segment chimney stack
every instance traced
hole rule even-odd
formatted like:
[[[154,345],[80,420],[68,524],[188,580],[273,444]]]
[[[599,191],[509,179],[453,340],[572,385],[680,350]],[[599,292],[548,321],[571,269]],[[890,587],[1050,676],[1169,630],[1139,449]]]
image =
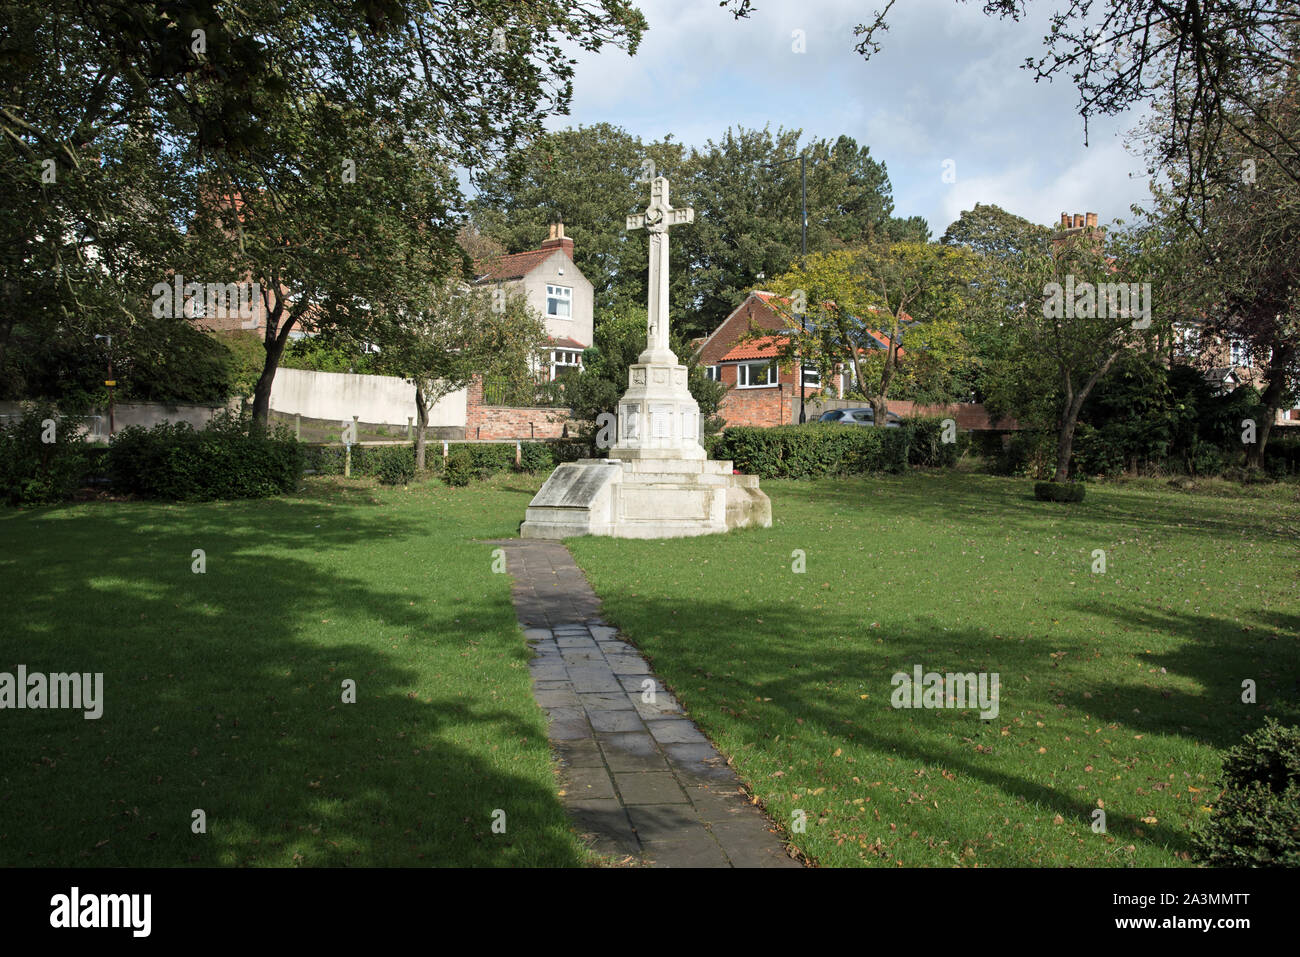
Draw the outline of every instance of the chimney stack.
[[[573,257],[574,241],[564,236],[564,227],[562,222],[556,222],[549,225],[548,230],[548,238],[540,244],[542,249],[557,248],[562,249],[571,260]]]

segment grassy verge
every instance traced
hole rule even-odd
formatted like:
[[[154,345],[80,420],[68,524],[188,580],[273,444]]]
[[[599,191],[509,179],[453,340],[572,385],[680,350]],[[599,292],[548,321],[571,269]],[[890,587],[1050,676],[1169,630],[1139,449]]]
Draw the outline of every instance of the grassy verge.
[[[455,490],[436,485],[393,491],[312,479],[302,494],[277,500],[205,505],[106,503],[0,513],[0,672],[103,672],[105,708],[98,721],[68,710],[0,710],[0,865],[151,866],[192,865],[574,865],[585,861],[558,801],[542,715],[531,696],[526,652],[510,604],[508,575],[492,574],[491,547],[472,540],[512,536],[530,494],[508,475],[485,485]],[[195,808],[206,813],[207,834],[191,833]],[[343,680],[356,682],[356,704],[342,703]],[[496,810],[506,811],[504,835],[491,830]],[[194,573],[194,549],[204,550],[205,573]]]
[[[1300,666],[1300,507],[1294,486],[1251,487],[1228,499],[1145,485],[1093,486],[1081,506],[1035,502],[1028,481],[948,473],[805,483],[764,482],[773,503],[775,527],[697,539],[641,542],[578,538],[569,544],[615,622],[637,643],[781,824],[791,827],[798,810],[807,814],[807,832],[791,834],[795,843],[825,865],[1169,866],[1188,861],[1189,835],[1207,813],[1222,752],[1269,713],[1289,723],[1300,719],[1295,682]],[[967,710],[894,709],[891,676],[920,664],[926,672],[998,672],[1001,710],[994,721]],[[1258,705],[1242,704],[1242,681],[1257,683]],[[1093,832],[1094,810],[1105,810],[1106,834]],[[1105,551],[1106,572],[1093,572],[1096,549]],[[807,571],[793,571],[802,550]]]

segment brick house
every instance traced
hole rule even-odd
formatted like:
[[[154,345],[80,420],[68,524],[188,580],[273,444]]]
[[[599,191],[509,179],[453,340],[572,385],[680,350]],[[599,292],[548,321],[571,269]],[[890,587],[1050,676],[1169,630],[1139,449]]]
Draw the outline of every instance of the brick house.
[[[798,327],[800,319],[789,312],[789,301],[766,291],[753,291],[696,349],[695,356],[710,378],[730,387],[718,410],[727,425],[772,426],[798,422],[800,403],[799,368],[797,362],[777,363],[784,337]],[[821,397],[842,397],[852,389],[852,372],[849,363],[838,363],[829,382],[823,383],[818,369],[804,367],[803,405]],[[883,350],[889,347],[889,336],[876,330],[868,330],[870,348]],[[898,346],[899,358],[906,353]]]
[[[528,302],[543,318],[549,339],[549,349],[539,360],[538,369],[548,381],[554,381],[570,369],[581,370],[581,353],[593,343],[593,287],[573,262],[574,240],[564,236],[563,223],[550,225],[548,238],[535,249],[490,259],[477,260],[474,264],[474,282],[479,285],[497,285],[508,290],[523,292]]]
[[[562,222],[550,225],[548,237],[536,249],[474,262],[474,283],[523,292],[529,304],[542,316],[548,336],[548,344],[533,366],[540,379],[551,383],[582,370],[582,352],[594,342],[593,286],[573,262],[574,240],[565,236]],[[524,439],[561,437],[565,432],[570,413],[568,409],[504,404],[505,397],[495,384],[476,375],[467,387],[465,437],[471,439]]]

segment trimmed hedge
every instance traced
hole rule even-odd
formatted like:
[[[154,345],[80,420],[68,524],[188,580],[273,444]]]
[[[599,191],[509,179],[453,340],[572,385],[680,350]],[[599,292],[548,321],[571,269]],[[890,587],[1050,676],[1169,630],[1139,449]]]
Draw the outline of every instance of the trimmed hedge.
[[[1035,482],[1034,487],[1034,496],[1040,501],[1068,502],[1076,503],[1084,500],[1086,488],[1082,483],[1072,482]]]
[[[590,456],[592,451],[583,443],[567,441],[520,442],[520,465],[516,468],[514,443],[449,443],[449,457],[462,450],[472,478],[482,479],[503,471],[548,472],[560,463]],[[414,448],[412,444],[372,446],[353,445],[352,450],[351,475],[374,477],[388,484],[405,484],[415,478]],[[306,445],[304,449],[306,470],[321,475],[343,475],[346,449],[340,445]],[[444,468],[441,441],[428,442],[426,449],[426,465],[431,473],[441,473]]]
[[[221,413],[199,432],[186,423],[160,424],[152,428],[128,427],[112,437],[106,465],[115,490],[145,497],[187,501],[265,497],[297,490],[303,469],[302,447],[285,428],[268,434],[249,431],[247,419]]]
[[[1261,728],[1245,736],[1241,744],[1229,750],[1223,765],[1222,793],[1206,827],[1195,835],[1193,848],[1197,858],[1213,867],[1300,867],[1300,727],[1286,726],[1268,716]]]
[[[765,427],[735,427],[725,430],[712,449],[713,458],[732,461],[739,471],[762,478],[806,478],[874,472],[901,472],[907,467],[910,436],[909,429],[872,428],[829,424]]]

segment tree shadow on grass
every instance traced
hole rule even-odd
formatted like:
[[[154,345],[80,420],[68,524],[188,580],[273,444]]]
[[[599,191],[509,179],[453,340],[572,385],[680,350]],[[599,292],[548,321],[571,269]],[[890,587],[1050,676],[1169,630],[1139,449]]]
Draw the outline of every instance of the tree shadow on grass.
[[[1148,667],[1139,679],[1098,687],[1091,704],[1098,715],[1155,733],[1191,736],[1222,751],[1239,743],[1243,735],[1261,725],[1268,714],[1286,723],[1300,722],[1300,615],[1282,612],[1259,612],[1250,626],[1212,616],[1147,605],[1138,610],[1100,602],[1078,602],[1073,606],[1080,612],[1111,621],[1133,632],[1160,631],[1180,637],[1178,648],[1169,652],[1144,652]],[[1203,690],[1195,692],[1165,686],[1164,675],[1189,678]],[[1255,683],[1256,704],[1243,703],[1243,681],[1249,679]],[[1163,668],[1159,678],[1151,674]]]
[[[324,498],[178,507],[127,504],[0,515],[0,581],[6,592],[0,671],[104,672],[104,716],[86,721],[80,711],[25,710],[0,712],[0,864],[11,866],[415,865],[574,865],[583,863],[553,786],[543,716],[531,701],[526,660],[504,582],[481,583],[467,563],[491,579],[487,549],[452,539],[430,541],[431,524],[399,509],[339,513],[334,492]],[[191,833],[195,808],[206,813],[207,835]],[[342,680],[356,681],[356,704],[342,703]],[[492,833],[493,813],[505,811],[506,833]],[[205,573],[193,572],[195,548],[204,549]]]
[[[879,501],[901,502],[909,515],[940,523],[960,522],[998,533],[1019,533],[1029,540],[1042,535],[1052,524],[1085,532],[1103,524],[1155,529],[1177,528],[1179,534],[1193,534],[1222,540],[1239,537],[1245,531],[1262,540],[1294,542],[1298,526],[1280,524],[1268,517],[1240,511],[1241,501],[1182,492],[1160,497],[1111,486],[1089,485],[1088,495],[1082,503],[1038,502],[1032,495],[1032,480],[933,472],[913,472],[903,476],[858,477],[809,483],[805,490],[810,501],[869,509]],[[1264,500],[1259,503],[1263,508],[1274,503]]]
[[[653,667],[715,741],[744,765],[772,773],[813,746],[817,765],[832,764],[831,751],[838,745],[865,764],[859,749],[898,761],[895,785],[923,790],[911,769],[942,769],[975,783],[966,793],[985,794],[983,784],[1086,832],[1099,797],[1105,797],[1111,838],[1185,855],[1192,849],[1184,822],[1143,823],[1131,780],[1118,784],[1084,766],[1105,747],[1087,734],[1095,709],[1080,707],[1070,679],[1053,666],[1056,638],[999,639],[983,628],[945,628],[921,614],[870,629],[855,615],[827,610],[820,613],[816,641],[808,636],[806,614],[798,608],[769,601],[692,600],[688,607],[670,599],[616,590],[603,595],[606,617],[651,658]],[[893,673],[910,673],[918,663],[925,672],[997,672],[1001,677],[999,715],[982,721],[975,706],[966,710],[896,709],[890,705]],[[989,829],[1001,829],[1003,812],[969,815],[962,807],[962,796],[946,793],[943,803],[955,809],[906,825],[954,846],[984,840]],[[1141,764],[1179,754],[1179,745],[1147,743],[1122,733],[1111,749],[1139,785],[1146,782]],[[811,769],[789,771],[779,782],[754,781],[780,795],[796,785],[831,781]],[[840,772],[841,794],[825,795],[826,805],[881,792],[857,788]],[[1150,717],[1123,714],[1117,706],[1112,720],[1140,729],[1149,727]],[[1232,703],[1181,703],[1223,718]],[[1161,732],[1179,737],[1177,725],[1188,721],[1187,712],[1159,726]],[[1188,736],[1188,747],[1207,739],[1199,733]],[[1191,658],[1188,667],[1215,664]],[[1225,736],[1211,739],[1217,747],[1228,742]]]

